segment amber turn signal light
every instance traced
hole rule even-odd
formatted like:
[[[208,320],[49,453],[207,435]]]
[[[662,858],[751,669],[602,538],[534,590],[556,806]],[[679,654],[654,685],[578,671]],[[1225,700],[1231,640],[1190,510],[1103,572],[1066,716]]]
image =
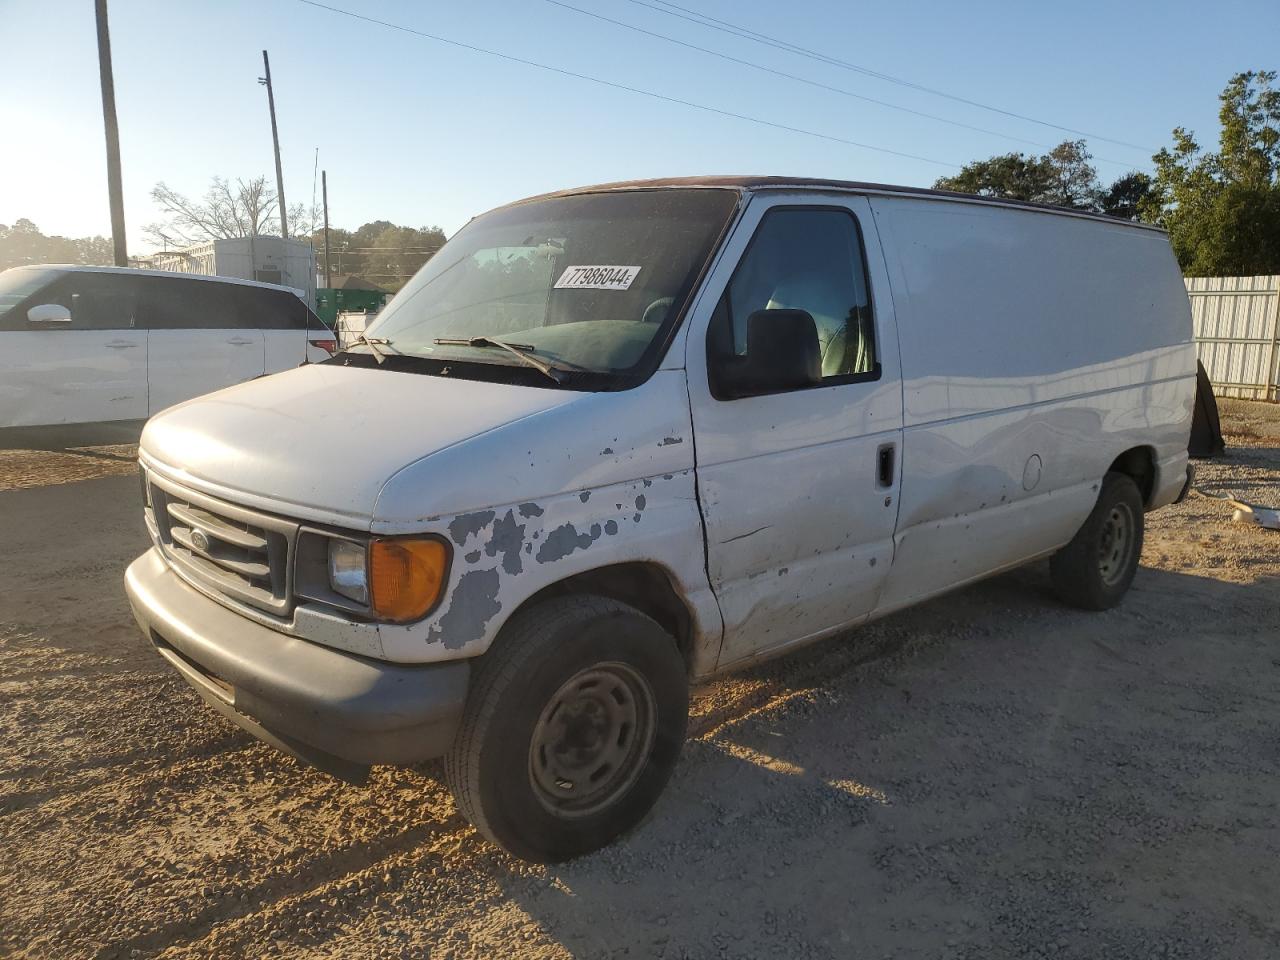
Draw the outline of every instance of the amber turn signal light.
[[[375,539],[369,544],[370,607],[379,618],[394,622],[410,622],[421,618],[435,605],[443,589],[448,565],[448,548],[442,541],[432,538],[398,538],[394,539]]]

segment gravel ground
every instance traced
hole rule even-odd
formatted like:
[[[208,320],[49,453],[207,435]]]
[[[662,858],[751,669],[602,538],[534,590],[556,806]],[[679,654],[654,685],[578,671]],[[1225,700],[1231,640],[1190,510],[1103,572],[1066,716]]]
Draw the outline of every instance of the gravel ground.
[[[457,814],[435,770],[377,769],[367,788],[348,787],[262,747],[207,710],[146,647],[130,618],[119,581],[125,564],[145,547],[134,480],[129,462],[91,450],[40,463],[19,452],[0,453],[0,487],[32,487],[0,493],[0,705],[0,955],[36,959],[82,957],[629,957],[1272,958],[1280,954],[1280,827],[1277,823],[1280,689],[1280,534],[1232,523],[1228,505],[1199,496],[1150,516],[1143,566],[1124,605],[1103,615],[1071,611],[1052,599],[1044,564],[1007,574],[695,692],[693,732],[672,783],[647,824],[607,851],[555,868],[525,866],[493,850]],[[1202,488],[1280,507],[1280,410],[1232,411],[1229,457],[1199,466]]]
[[[107,476],[137,474],[137,444],[114,445],[76,448],[61,450],[20,450],[0,449],[0,491],[41,486]]]

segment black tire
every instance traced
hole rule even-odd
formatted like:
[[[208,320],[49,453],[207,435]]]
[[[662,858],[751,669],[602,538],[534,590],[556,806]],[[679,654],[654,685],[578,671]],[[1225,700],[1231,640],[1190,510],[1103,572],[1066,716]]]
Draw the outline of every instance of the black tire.
[[[445,777],[460,810],[486,838],[516,857],[533,862],[559,862],[597,850],[637,825],[651,809],[672,773],[687,733],[688,681],[675,639],[649,617],[617,600],[581,595],[550,599],[516,615],[476,665],[461,727],[445,760]]]
[[[1060,598],[1071,605],[1090,610],[1104,610],[1115,606],[1127,592],[1137,571],[1142,551],[1144,531],[1144,507],[1142,495],[1133,479],[1125,474],[1110,471],[1104,478],[1095,507],[1073,539],[1051,558],[1050,569],[1053,585]]]

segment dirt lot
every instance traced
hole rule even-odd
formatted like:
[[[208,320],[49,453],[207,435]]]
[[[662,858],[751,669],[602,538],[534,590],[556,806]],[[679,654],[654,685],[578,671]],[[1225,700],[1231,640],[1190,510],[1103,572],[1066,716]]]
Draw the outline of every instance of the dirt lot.
[[[143,645],[120,590],[123,566],[145,547],[128,449],[51,455],[0,453],[0,489],[0,513],[0,888],[0,954],[18,957],[606,957],[1275,957],[1280,954],[1280,736],[1280,534],[1232,523],[1227,505],[1199,497],[1151,516],[1143,567],[1123,607],[1102,615],[1067,610],[1051,597],[1043,565],[1006,575],[696,692],[694,730],[672,784],[648,824],[610,850],[558,868],[527,867],[494,851],[459,817],[434,771],[377,770],[368,788],[350,788],[274,754],[215,716]],[[1280,410],[1232,404],[1230,456],[1201,468],[1202,487],[1280,507]]]

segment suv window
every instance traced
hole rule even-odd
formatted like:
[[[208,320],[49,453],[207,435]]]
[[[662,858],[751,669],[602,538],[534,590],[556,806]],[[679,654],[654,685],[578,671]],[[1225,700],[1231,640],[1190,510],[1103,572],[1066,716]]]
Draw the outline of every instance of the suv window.
[[[42,328],[52,330],[126,330],[135,328],[135,278],[125,274],[81,272],[65,272],[42,289],[35,291],[4,316],[4,328],[12,330],[36,329],[28,326],[26,313],[31,307],[43,304],[60,304],[71,312],[71,322]]]
[[[239,326],[234,317],[233,305],[223,292],[225,285],[181,278],[147,277],[140,287],[139,317],[149,329],[224,329]]]
[[[61,275],[61,271],[29,267],[19,267],[0,272],[0,330],[7,329],[14,330],[27,328],[26,310],[45,301],[38,298],[42,290],[51,284]],[[17,312],[10,312],[21,306]]]
[[[239,287],[247,303],[252,302],[247,315],[254,318],[252,325],[262,329],[306,329],[308,325],[308,317],[309,309],[304,301],[296,295],[287,291],[247,287]]]
[[[304,329],[306,305],[293,293],[238,284],[182,278],[146,277],[140,287],[140,315],[150,329]]]
[[[714,385],[717,364],[726,365],[746,354],[748,318],[754,311],[768,309],[806,310],[813,318],[818,335],[823,385],[878,378],[872,310],[864,265],[864,250],[856,218],[848,210],[828,208],[777,208],[764,215],[715,312],[708,335],[708,353]]]

